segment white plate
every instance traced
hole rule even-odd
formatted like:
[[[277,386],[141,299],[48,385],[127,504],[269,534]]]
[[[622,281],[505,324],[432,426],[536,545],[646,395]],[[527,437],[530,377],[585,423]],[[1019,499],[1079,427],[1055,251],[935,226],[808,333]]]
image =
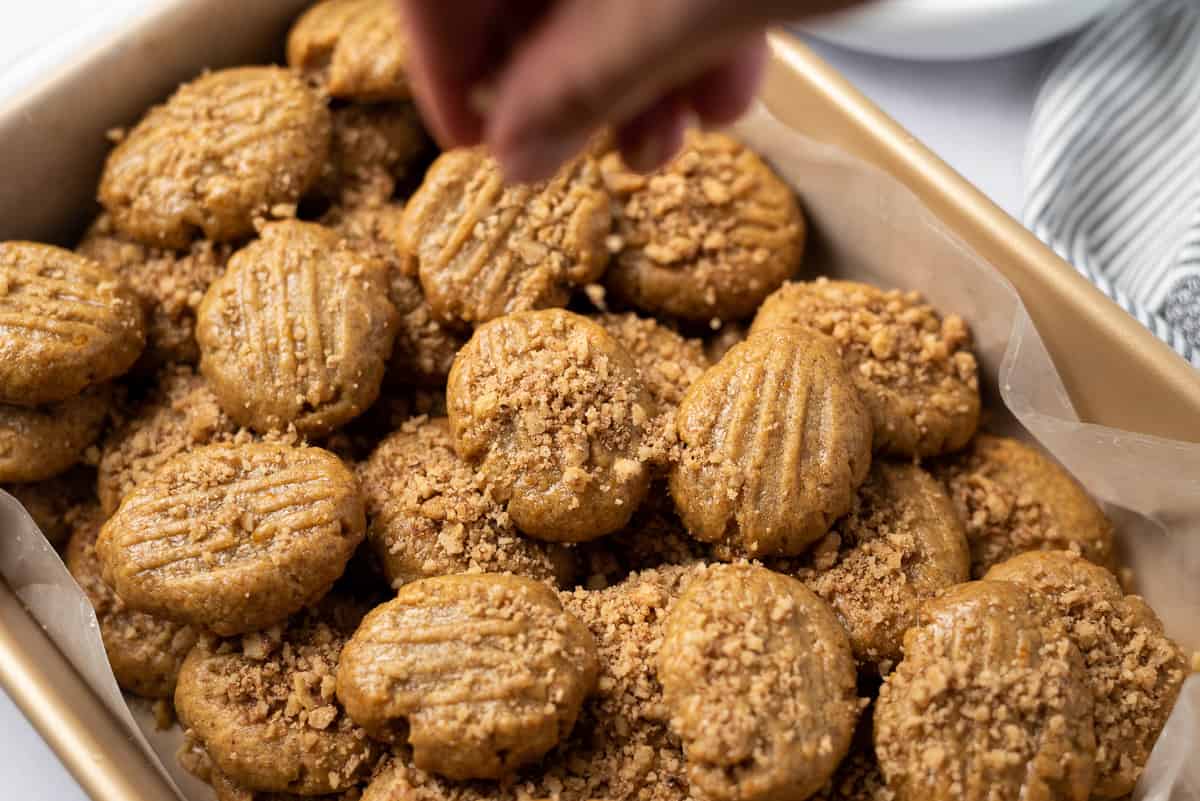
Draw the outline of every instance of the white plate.
[[[837,15],[804,27],[816,36],[846,47],[886,55],[919,59],[958,59],[990,56],[1039,44],[1078,28],[1114,4],[1114,0],[882,0],[868,6]]]

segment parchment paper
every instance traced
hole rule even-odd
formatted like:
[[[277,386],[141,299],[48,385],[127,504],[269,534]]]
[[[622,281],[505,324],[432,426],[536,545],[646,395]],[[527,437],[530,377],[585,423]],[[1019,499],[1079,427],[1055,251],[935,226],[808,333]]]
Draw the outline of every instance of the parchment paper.
[[[996,410],[988,424],[1014,435],[1035,438],[1107,504],[1118,525],[1123,554],[1136,573],[1140,590],[1163,619],[1169,632],[1189,650],[1200,648],[1200,445],[1165,440],[1080,423],[1044,346],[1011,285],[1002,276],[961,244],[908,190],[882,171],[796,135],[759,107],[737,126],[736,132],[767,159],[796,188],[811,225],[812,237],[804,271],[923,291],[935,306],[961,314],[971,325],[984,381],[985,404]],[[209,801],[211,791],[179,768],[175,759],[179,731],[157,732],[149,708],[136,700],[127,705],[108,666],[92,609],[55,552],[13,498],[0,491],[0,568],[6,580],[100,697],[136,732],[140,729],[147,752],[177,784],[187,801]],[[1200,760],[1189,759],[1200,734],[1200,676],[1191,676],[1134,798],[1158,801],[1200,797]]]

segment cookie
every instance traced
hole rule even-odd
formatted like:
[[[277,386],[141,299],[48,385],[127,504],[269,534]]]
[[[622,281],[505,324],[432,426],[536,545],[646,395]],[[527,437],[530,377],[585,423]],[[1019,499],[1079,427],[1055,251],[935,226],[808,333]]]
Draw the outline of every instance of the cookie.
[[[203,745],[218,772],[247,790],[310,796],[350,790],[369,776],[382,750],[344,711],[335,695],[335,676],[344,646],[363,615],[363,606],[332,595],[316,608],[301,613],[285,625],[227,640],[205,635],[187,657],[180,673],[174,701],[181,722]]]
[[[387,268],[389,297],[399,316],[395,339],[384,382],[393,385],[444,386],[456,353],[467,340],[464,336],[437,320],[417,279],[402,272],[397,241],[404,207],[394,203],[385,203],[333,208],[323,220],[345,237],[352,248],[366,252],[382,261]]]
[[[616,215],[613,262],[606,276],[606,285],[615,297],[646,312],[697,321],[741,319],[752,315],[763,299],[800,269],[806,234],[806,224],[792,192],[756,154],[728,135],[713,132],[688,131],[682,151],[669,164],[647,177],[629,171],[614,152],[603,161],[604,180],[614,195]]]
[[[409,47],[400,16],[391,0],[325,0],[311,7],[293,25],[287,40],[287,63],[317,83],[333,97],[368,102],[408,99],[411,95],[408,73]]]
[[[140,304],[131,290],[110,270],[96,262],[57,247],[27,242],[4,242],[0,244],[0,403],[30,406],[66,401],[79,395],[83,390],[125,373],[137,359],[146,343]]]
[[[110,665],[119,685],[128,692],[148,698],[171,698],[181,665],[198,638],[194,628],[130,609],[101,577],[101,566],[95,551],[96,538],[105,518],[97,507],[92,506],[75,524],[64,557],[68,569],[94,608],[101,636]]]
[[[900,659],[904,633],[919,622],[921,605],[947,588],[969,580],[969,549],[957,513],[941,485],[922,469],[910,464],[876,463],[858,492],[850,511],[836,522],[831,530],[797,566],[771,564],[794,575],[830,605],[847,631],[855,657],[862,663],[877,666],[883,674]]]
[[[559,309],[512,314],[481,326],[457,357],[447,384],[447,401],[451,430],[458,454],[481,468],[518,528],[531,536],[552,541],[586,541],[624,527],[646,494],[650,476],[647,449],[654,407],[631,357],[608,332],[586,318]]]
[[[899,801],[1001,801],[1036,798],[1087,801],[1093,784],[1096,743],[1093,731],[1092,703],[1082,658],[1060,628],[1048,626],[1049,608],[1023,586],[999,580],[960,584],[923,608],[922,623],[905,634],[904,659],[883,683],[874,716],[874,747],[888,785]]]
[[[819,278],[815,281],[788,283],[765,300],[755,317],[752,333],[774,327],[804,325],[836,339],[850,374],[861,393],[874,422],[876,447],[893,455],[927,457],[963,448],[979,426],[980,403],[977,362],[971,350],[970,332],[959,315],[943,315],[922,300],[918,293],[879,289],[868,284]]]
[[[981,577],[989,568],[1017,554],[1033,550],[1071,550],[1104,567],[1115,567],[1115,548],[1112,524],[1088,494],[1066,471],[1035,448],[1013,439],[980,433],[963,453],[932,464],[933,473],[945,484],[961,518],[970,544],[973,576]]]
[[[370,612],[343,652],[337,674],[337,693],[348,714],[374,736],[411,746],[415,766],[454,779],[499,778],[539,759],[572,730],[582,702],[596,684],[596,647],[588,630],[565,610],[551,589],[532,579],[494,574],[428,578],[402,586],[395,599]]]
[[[683,741],[690,783],[697,796],[715,801],[803,801],[826,783],[849,748],[861,707],[856,691],[856,669],[847,635],[830,608],[798,580],[744,563],[710,567],[689,584],[667,619],[657,667],[672,728]]]
[[[110,414],[112,393],[108,384],[84,390],[83,395],[61,402],[33,408],[0,404],[0,482],[30,482],[46,480],[65,472],[85,457],[85,452],[99,437]]]
[[[526,538],[513,525],[502,504],[497,501],[479,472],[455,454],[447,419],[419,417],[408,421],[382,442],[358,469],[369,518],[368,539],[389,581],[397,588],[416,579],[462,573],[508,573],[565,585],[574,575],[574,556],[562,546]]]
[[[213,283],[203,299],[198,314],[197,338],[201,349],[201,369],[225,411],[237,422],[261,432],[294,426],[303,436],[325,435],[360,414],[376,400],[395,335],[396,313],[388,299],[385,265],[352,248],[333,230],[311,223],[285,221],[266,226],[259,239],[234,254],[224,276]]]
[[[183,249],[200,236],[221,243],[252,235],[256,219],[275,212],[276,207],[295,204],[319,178],[330,151],[331,120],[323,98],[289,70],[258,65],[210,72],[180,87],[165,104],[152,108],[108,156],[100,182],[99,198],[119,232],[153,247]]]
[[[647,390],[660,410],[676,408],[689,387],[711,365],[699,340],[685,338],[652,318],[644,318],[632,313],[618,314],[609,313],[596,316],[594,320],[614,337],[634,359]]]
[[[212,770],[209,779],[216,801],[304,801],[314,797],[288,793],[262,792],[248,789],[235,782],[219,770]],[[361,801],[361,788],[354,787],[342,792],[318,796],[319,801]]]
[[[331,156],[321,183],[322,194],[345,203],[385,202],[393,195],[397,184],[412,174],[430,146],[430,140],[423,127],[415,106],[409,102],[377,105],[351,104],[333,110]]]
[[[676,421],[681,453],[670,473],[670,491],[683,521],[694,537],[754,556],[795,555],[823,536],[835,519],[850,510],[856,488],[865,480],[871,463],[871,422],[831,340],[799,328],[769,330],[749,337],[693,383],[679,407]]]
[[[73,520],[81,506],[94,502],[96,481],[94,469],[79,465],[53,478],[37,482],[0,484],[0,489],[9,493],[22,505],[49,542],[57,548],[65,544],[71,535]]]
[[[1153,747],[1168,718],[1189,670],[1182,649],[1165,635],[1161,621],[1139,596],[1124,594],[1116,578],[1105,569],[1084,560],[1078,554],[1062,551],[1022,553],[989,569],[986,579],[1013,582],[1042,592],[1065,621],[1068,635],[1082,654],[1093,699],[1096,741],[1096,781],[1091,798],[1118,798],[1132,792]]]
[[[355,478],[334,455],[322,450],[263,443],[239,445],[210,445],[175,457],[125,497],[115,515],[105,524],[96,547],[103,565],[105,578],[132,608],[181,622],[205,627],[226,636],[271,626],[326,595],[365,534],[364,508]]]
[[[598,164],[591,150],[570,162],[547,182],[506,186],[499,164],[479,149],[444,152],[430,167],[419,189],[407,202],[400,238],[406,274],[418,275],[433,312],[445,323],[477,325],[509,313],[565,306],[572,287],[591,283],[601,275],[609,259],[606,240],[612,225],[609,197],[601,182]]]
[[[100,501],[106,517],[115,513],[122,499],[139,484],[147,479],[174,457],[204,445],[234,441],[237,425],[223,412],[205,380],[187,365],[165,367],[158,375],[151,391],[131,412],[126,420],[103,440],[97,476],[97,487]]]
[[[232,251],[229,245],[197,240],[186,250],[174,251],[144,246],[118,234],[109,215],[103,213],[90,227],[77,248],[77,252],[107,267],[124,281],[142,302],[146,323],[146,346],[137,366],[140,371],[152,370],[167,363],[196,363],[200,357],[195,337],[195,314],[203,295],[213,281],[221,275]]]

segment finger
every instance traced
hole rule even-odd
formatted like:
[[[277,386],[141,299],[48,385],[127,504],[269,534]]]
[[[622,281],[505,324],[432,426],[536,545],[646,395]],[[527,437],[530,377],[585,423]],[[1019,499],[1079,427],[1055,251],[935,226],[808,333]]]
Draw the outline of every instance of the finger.
[[[714,126],[726,125],[735,121],[746,111],[756,94],[764,72],[768,53],[765,37],[758,33],[739,47],[726,62],[705,72],[691,82],[685,91],[692,108],[704,124]]]
[[[682,145],[685,130],[692,113],[682,94],[672,93],[622,127],[617,134],[617,142],[625,163],[635,171],[648,173],[662,166],[676,154]]]

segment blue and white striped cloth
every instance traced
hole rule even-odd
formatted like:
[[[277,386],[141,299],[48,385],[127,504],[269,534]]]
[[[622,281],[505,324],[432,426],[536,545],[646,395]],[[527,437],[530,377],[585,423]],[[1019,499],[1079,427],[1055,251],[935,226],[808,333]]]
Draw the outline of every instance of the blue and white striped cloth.
[[[1035,105],[1026,159],[1025,224],[1103,291],[1189,361],[1200,368],[1200,3],[1195,0],[1128,0],[1079,36],[1051,69]]]

